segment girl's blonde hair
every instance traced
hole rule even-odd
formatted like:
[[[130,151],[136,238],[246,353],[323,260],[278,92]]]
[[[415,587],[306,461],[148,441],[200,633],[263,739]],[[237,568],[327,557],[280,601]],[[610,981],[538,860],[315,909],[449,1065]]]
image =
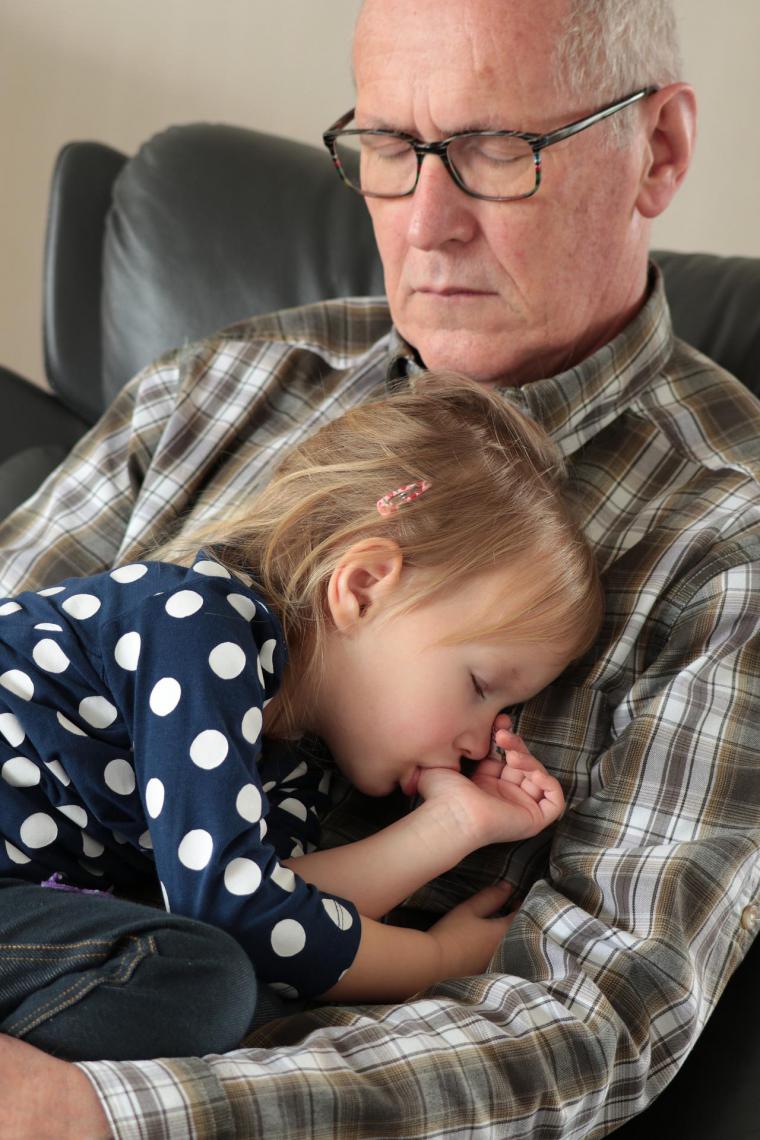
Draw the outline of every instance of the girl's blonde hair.
[[[385,536],[399,545],[404,567],[424,569],[424,575],[412,575],[398,597],[399,612],[455,589],[472,576],[501,567],[505,573],[505,601],[517,568],[535,582],[519,615],[494,612],[486,628],[467,630],[467,640],[507,634],[522,642],[553,642],[564,655],[579,656],[591,646],[601,621],[601,594],[593,555],[573,515],[561,456],[544,431],[493,391],[451,373],[423,374],[407,391],[356,406],[288,451],[266,488],[225,516],[203,523],[162,546],[153,556],[188,564],[201,546],[232,571],[251,575],[282,621],[295,685],[283,686],[282,730],[295,730],[292,694],[300,677],[316,677],[329,618],[325,597],[330,576],[347,549],[361,540]],[[421,497],[383,518],[375,505],[381,497],[411,482],[431,484]]]

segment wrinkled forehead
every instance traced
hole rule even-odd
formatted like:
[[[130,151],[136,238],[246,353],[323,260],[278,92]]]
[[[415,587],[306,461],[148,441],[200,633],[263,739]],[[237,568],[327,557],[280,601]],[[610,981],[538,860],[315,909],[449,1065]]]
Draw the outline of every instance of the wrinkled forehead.
[[[365,0],[356,28],[353,59],[357,93],[357,110],[368,125],[391,125],[402,129],[425,128],[443,134],[472,127],[506,126],[539,130],[552,124],[556,114],[555,59],[567,12],[568,0]]]

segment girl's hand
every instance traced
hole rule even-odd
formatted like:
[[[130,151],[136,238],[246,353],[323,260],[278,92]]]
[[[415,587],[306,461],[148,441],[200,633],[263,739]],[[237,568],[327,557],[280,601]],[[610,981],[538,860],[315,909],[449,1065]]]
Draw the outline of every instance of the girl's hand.
[[[455,907],[429,929],[428,933],[438,944],[441,957],[440,979],[468,976],[483,973],[517,913],[517,909],[506,915],[498,914],[509,902],[513,889],[509,883],[501,882],[482,890]]]
[[[521,737],[512,732],[510,719],[502,713],[495,723],[491,755],[479,762],[471,778],[474,784],[490,795],[511,802],[517,797],[516,802],[523,806],[529,806],[522,797],[527,796],[539,811],[543,827],[555,821],[564,809],[564,795],[558,782],[530,752]]]
[[[425,801],[448,799],[456,803],[457,811],[466,813],[465,820],[473,830],[474,847],[496,842],[512,842],[532,837],[560,817],[564,807],[564,795],[558,782],[529,751],[521,738],[511,731],[511,721],[503,714],[495,721],[492,754],[479,762],[470,779],[451,769],[425,769],[419,776],[418,791]],[[503,750],[503,759],[497,754],[496,749]]]

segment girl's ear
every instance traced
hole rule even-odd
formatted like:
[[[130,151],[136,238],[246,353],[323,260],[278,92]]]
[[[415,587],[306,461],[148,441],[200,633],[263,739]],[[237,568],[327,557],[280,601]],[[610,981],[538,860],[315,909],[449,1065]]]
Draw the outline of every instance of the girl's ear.
[[[403,556],[397,543],[389,539],[373,538],[356,542],[344,553],[329,580],[327,591],[327,605],[335,627],[340,632],[347,631],[369,612],[375,613],[380,605],[399,584],[403,562]]]

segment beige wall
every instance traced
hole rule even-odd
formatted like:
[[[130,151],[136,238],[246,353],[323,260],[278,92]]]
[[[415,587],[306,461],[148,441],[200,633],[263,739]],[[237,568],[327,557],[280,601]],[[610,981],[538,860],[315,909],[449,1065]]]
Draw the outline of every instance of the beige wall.
[[[93,138],[132,152],[146,136],[170,123],[203,119],[248,125],[314,142],[330,119],[351,104],[347,40],[359,0],[0,0],[0,136],[3,140],[0,195],[0,361],[38,380],[43,374],[40,345],[41,259],[50,171],[58,148],[71,139]],[[657,224],[655,239],[660,246],[760,255],[759,197],[760,151],[756,122],[760,91],[755,59],[760,38],[759,0],[728,0],[717,18],[715,0],[676,0],[681,20],[687,76],[698,87],[703,121],[695,167],[675,207]]]

